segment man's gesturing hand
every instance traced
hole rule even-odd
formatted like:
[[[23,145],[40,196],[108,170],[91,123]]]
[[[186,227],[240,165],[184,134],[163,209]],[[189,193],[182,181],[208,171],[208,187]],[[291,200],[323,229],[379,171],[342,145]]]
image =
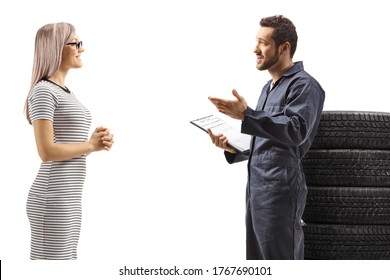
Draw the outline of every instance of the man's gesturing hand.
[[[247,108],[247,103],[243,97],[239,95],[237,91],[233,88],[232,93],[236,98],[235,100],[230,100],[212,97],[207,98],[216,106],[216,107],[218,111],[231,117],[232,118],[240,120],[244,120],[245,114],[245,112]]]

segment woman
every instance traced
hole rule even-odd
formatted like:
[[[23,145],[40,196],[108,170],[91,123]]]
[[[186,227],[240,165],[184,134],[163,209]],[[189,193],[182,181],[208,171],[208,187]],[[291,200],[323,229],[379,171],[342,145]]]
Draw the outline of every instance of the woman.
[[[90,112],[79,102],[75,96],[65,85],[65,79],[70,69],[82,67],[81,54],[84,50],[82,43],[76,34],[74,26],[67,23],[46,24],[40,28],[36,34],[34,59],[31,86],[26,103],[26,115],[29,122],[33,126],[38,153],[42,161],[39,171],[30,189],[27,202],[27,213],[31,228],[31,259],[76,259],[81,222],[81,206],[82,190],[86,172],[86,156],[92,152],[104,150],[110,150],[113,144],[113,136],[107,128],[101,127],[96,128],[88,141],[88,133],[91,121]]]

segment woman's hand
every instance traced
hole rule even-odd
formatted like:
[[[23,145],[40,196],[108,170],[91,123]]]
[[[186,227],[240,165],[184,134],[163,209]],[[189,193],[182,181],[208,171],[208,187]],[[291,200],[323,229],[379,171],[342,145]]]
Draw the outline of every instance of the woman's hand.
[[[110,150],[114,142],[114,135],[110,133],[109,129],[107,129],[105,130],[105,134],[101,139],[101,140],[104,146],[104,149],[108,151]]]
[[[105,150],[109,151],[111,148],[114,142],[113,138],[113,134],[110,133],[109,129],[101,126],[96,128],[94,132],[93,132],[89,141],[93,148],[91,149],[94,151],[98,151]]]

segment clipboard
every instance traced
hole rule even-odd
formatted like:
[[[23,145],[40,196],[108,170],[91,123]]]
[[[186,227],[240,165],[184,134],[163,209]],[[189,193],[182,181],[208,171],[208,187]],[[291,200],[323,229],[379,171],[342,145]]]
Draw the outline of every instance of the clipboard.
[[[207,133],[209,132],[206,130],[210,128],[213,133],[220,133],[227,137],[229,145],[235,149],[240,152],[247,152],[250,148],[251,136],[247,134],[243,134],[235,128],[230,125],[223,120],[218,117],[213,115],[209,115],[201,118],[190,121],[190,123],[194,125]]]

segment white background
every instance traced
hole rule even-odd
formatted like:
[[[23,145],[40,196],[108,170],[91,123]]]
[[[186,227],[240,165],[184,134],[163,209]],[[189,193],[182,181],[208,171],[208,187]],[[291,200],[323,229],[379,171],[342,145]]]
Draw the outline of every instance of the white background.
[[[191,125],[188,121],[208,114],[218,114],[208,100],[208,95],[230,98],[233,87],[246,98],[251,108],[255,106],[262,87],[270,77],[268,72],[259,72],[255,67],[254,45],[260,18],[281,13],[295,22],[299,38],[295,61],[303,60],[306,71],[319,80],[326,92],[325,110],[389,111],[387,97],[389,25],[386,1],[261,1],[194,1],[154,0],[132,1],[76,1],[14,0],[0,3],[0,17],[1,140],[0,223],[0,255],[3,279],[122,279],[131,277],[119,276],[119,269],[125,266],[199,268],[210,269],[214,266],[231,265],[272,266],[274,275],[268,279],[285,279],[289,276],[322,279],[345,276],[359,279],[387,277],[383,262],[314,262],[245,262],[245,203],[246,163],[227,165],[221,151],[211,145],[207,134]],[[38,170],[40,162],[35,146],[32,128],[24,118],[23,108],[30,82],[35,34],[42,25],[60,21],[73,23],[84,45],[84,68],[70,71],[66,84],[93,113],[93,127],[100,125],[108,126],[115,135],[115,145],[112,151],[93,154],[88,158],[88,170],[83,197],[83,220],[77,262],[29,261],[30,230],[25,208],[28,190]],[[210,276],[176,279],[206,279]],[[160,277],[142,279],[165,279]]]

